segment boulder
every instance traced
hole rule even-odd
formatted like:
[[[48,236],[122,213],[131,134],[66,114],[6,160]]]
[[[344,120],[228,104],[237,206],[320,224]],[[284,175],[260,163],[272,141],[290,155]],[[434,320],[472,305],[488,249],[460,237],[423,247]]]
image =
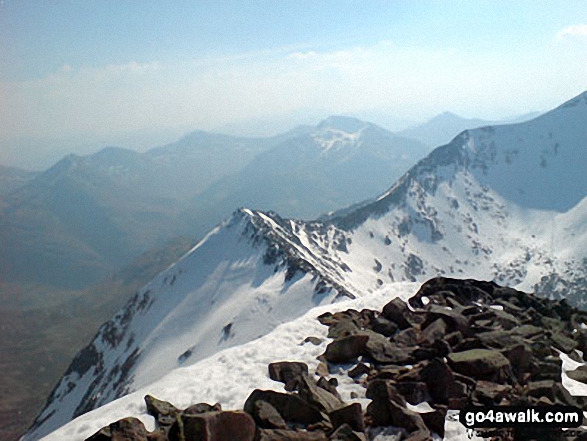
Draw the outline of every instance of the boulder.
[[[146,395],[144,398],[147,408],[147,412],[154,417],[157,422],[159,426],[166,427],[170,427],[175,421],[180,410],[168,402],[156,399],[150,395]]]
[[[446,325],[446,332],[450,333],[455,331],[466,332],[470,326],[469,321],[465,316],[455,310],[434,304],[430,304],[427,309],[427,314],[423,326],[424,328],[428,326],[433,322],[439,319],[445,320]]]
[[[418,344],[419,336],[418,331],[415,329],[410,327],[401,331],[396,334],[391,338],[391,342],[400,346],[404,346],[408,347],[410,346],[414,346]]]
[[[251,415],[255,421],[256,425],[261,428],[268,429],[287,429],[288,427],[286,422],[275,408],[270,404],[262,400],[257,400],[253,406]]]
[[[567,376],[572,379],[583,383],[587,384],[587,366],[580,366],[576,369],[571,371],[567,371]]]
[[[505,378],[510,368],[509,360],[497,350],[479,349],[473,349],[461,352],[454,352],[448,355],[447,359],[450,366],[454,371],[462,374],[475,377],[480,379],[501,378]]]
[[[563,353],[568,354],[578,347],[578,343],[573,339],[565,335],[562,331],[558,331],[553,333],[550,338],[552,342],[553,346],[562,351]]]
[[[329,328],[327,336],[330,338],[337,339],[349,336],[354,334],[360,330],[359,325],[353,320],[349,318],[344,318],[329,326]]]
[[[182,415],[183,425],[183,435],[186,441],[254,441],[256,427],[253,419],[248,413],[237,411],[216,411],[197,414]]]
[[[393,322],[401,329],[405,329],[411,327],[413,323],[410,323],[409,318],[412,314],[408,306],[401,298],[395,298],[383,307],[382,313],[383,317]]]
[[[372,330],[384,336],[389,337],[395,334],[398,330],[398,326],[394,321],[389,320],[382,316],[379,316],[372,322],[371,327]]]
[[[269,363],[268,368],[269,376],[272,380],[284,383],[284,384],[288,382],[298,376],[302,374],[308,374],[308,365],[302,362],[297,362],[284,361],[280,362]]]
[[[347,363],[351,362],[364,353],[369,337],[366,335],[349,335],[349,336],[341,338],[330,343],[327,347],[324,356],[327,361],[331,363]]]
[[[362,408],[360,403],[354,403],[333,411],[328,414],[334,429],[346,424],[354,431],[361,432],[365,431],[365,427]]]
[[[260,400],[268,403],[277,410],[277,411],[286,422],[290,424],[300,425],[304,427],[321,422],[325,419],[325,415],[316,407],[308,403],[299,396],[294,394],[286,394],[273,391],[255,389],[245,402],[244,411],[253,416],[256,412],[255,407],[255,403]]]
[[[117,421],[102,429],[90,437],[85,440],[87,441],[148,441],[148,433],[142,422],[138,418],[129,417]]]
[[[434,405],[433,407],[434,411],[420,414],[423,420],[427,427],[430,431],[435,433],[444,439],[445,427],[445,423],[447,411],[448,410],[447,406],[441,405]]]
[[[344,406],[345,404],[339,397],[335,387],[334,388],[335,395],[324,388],[320,387],[314,379],[307,375],[301,375],[296,379],[295,388],[300,396],[304,401],[322,411],[329,413]],[[334,387],[330,385],[331,388]]]
[[[420,335],[418,339],[418,345],[432,346],[436,340],[443,339],[445,336],[447,330],[447,326],[445,322],[442,318],[438,318],[438,319],[427,325],[423,330]]]
[[[197,403],[199,404],[192,405],[187,408],[181,412],[184,415],[194,415],[208,412],[221,411],[222,409],[220,404],[216,403],[215,405],[211,405],[206,403]]]
[[[477,382],[473,395],[472,393],[473,403],[485,406],[494,406],[499,404],[508,394],[513,389],[509,386],[483,380]]]
[[[367,439],[364,433],[360,432],[354,431],[351,426],[347,424],[343,424],[331,434],[329,440],[332,441],[366,441]]]

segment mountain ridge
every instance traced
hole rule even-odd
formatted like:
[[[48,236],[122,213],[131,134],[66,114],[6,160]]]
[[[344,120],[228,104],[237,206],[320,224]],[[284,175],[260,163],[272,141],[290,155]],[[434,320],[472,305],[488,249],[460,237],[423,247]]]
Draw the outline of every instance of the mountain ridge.
[[[490,280],[519,289],[545,293],[548,285],[551,297],[566,297],[578,305],[585,304],[585,290],[572,291],[587,275],[587,228],[574,232],[571,226],[584,225],[585,190],[581,180],[574,180],[573,194],[561,205],[555,200],[549,207],[527,205],[529,198],[498,184],[506,171],[523,171],[535,178],[522,183],[533,183],[545,173],[554,173],[541,166],[542,149],[559,141],[560,157],[572,162],[570,170],[580,174],[584,158],[579,156],[587,120],[587,109],[576,106],[553,110],[536,120],[521,124],[477,129],[464,132],[411,168],[400,180],[373,202],[362,205],[355,211],[318,222],[289,220],[274,214],[242,209],[227,222],[216,228],[189,254],[141,291],[143,296],[150,289],[150,300],[137,298],[128,310],[131,319],[141,314],[140,304],[167,298],[177,289],[168,285],[179,283],[185,291],[181,310],[168,311],[159,318],[174,325],[172,333],[157,325],[151,338],[170,341],[172,335],[180,339],[160,357],[134,351],[132,344],[123,353],[130,366],[119,379],[122,359],[97,375],[85,374],[73,381],[74,389],[95,381],[107,394],[99,399],[100,404],[142,386],[173,370],[173,363],[191,364],[221,348],[225,342],[241,344],[302,313],[308,305],[333,301],[337,296],[361,298],[390,290],[397,283],[422,281],[432,276],[463,277]],[[44,433],[60,424],[50,413],[60,411],[62,424],[64,404],[87,412],[99,403],[91,400],[92,392],[85,398],[67,391],[68,378],[64,377],[29,435]],[[209,305],[214,319],[181,329],[177,317],[195,307],[193,294],[205,298],[218,296],[230,303]],[[226,255],[226,245],[214,247],[211,243],[230,234],[234,255]],[[131,372],[136,372],[131,389],[116,391],[113,386],[133,378]],[[506,159],[515,147],[530,144],[531,148]],[[127,343],[131,334],[142,328],[125,328],[123,337]],[[204,326],[208,333],[194,332],[193,326]],[[578,196],[582,196],[571,209],[565,207]],[[235,234],[230,225],[241,225],[240,234]],[[111,382],[106,372],[118,372]],[[241,293],[239,300],[226,293]],[[86,373],[98,367],[90,363]],[[128,315],[121,310],[118,321]],[[552,247],[555,233],[558,247]],[[558,283],[564,278],[571,284]],[[254,323],[262,328],[248,328]]]

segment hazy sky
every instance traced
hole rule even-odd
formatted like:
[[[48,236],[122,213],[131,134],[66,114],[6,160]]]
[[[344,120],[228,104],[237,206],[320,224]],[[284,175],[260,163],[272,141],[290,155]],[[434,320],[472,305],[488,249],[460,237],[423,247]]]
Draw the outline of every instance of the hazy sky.
[[[334,113],[376,118],[392,128],[400,121],[421,121],[447,109],[466,117],[497,119],[537,110],[547,110],[587,89],[587,4],[585,0],[543,1],[537,0],[479,1],[359,1],[291,0],[244,1],[0,0],[0,163],[21,163],[75,149],[97,148],[99,144],[127,141],[134,148],[141,138],[146,145],[191,129],[246,131],[266,130],[273,121],[277,132],[285,124],[305,123]]]

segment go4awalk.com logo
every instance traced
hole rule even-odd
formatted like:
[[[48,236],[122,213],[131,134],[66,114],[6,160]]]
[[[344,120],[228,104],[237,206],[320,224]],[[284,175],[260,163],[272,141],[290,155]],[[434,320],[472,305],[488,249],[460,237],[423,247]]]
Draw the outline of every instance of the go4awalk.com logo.
[[[543,406],[529,407],[507,406],[501,406],[497,407],[469,407],[462,410],[459,415],[459,421],[468,428],[500,428],[526,426],[560,428],[575,428],[581,426],[584,418],[583,413],[579,408],[568,406]]]

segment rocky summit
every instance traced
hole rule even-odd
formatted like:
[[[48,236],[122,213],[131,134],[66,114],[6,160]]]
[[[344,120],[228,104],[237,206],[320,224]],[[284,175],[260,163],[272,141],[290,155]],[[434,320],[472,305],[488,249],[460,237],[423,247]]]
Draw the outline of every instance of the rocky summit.
[[[576,309],[563,300],[553,301],[484,281],[435,278],[423,284],[417,293],[407,302],[397,298],[392,300],[380,311],[365,309],[322,314],[316,319],[329,328],[328,336],[333,339],[319,359],[321,363],[312,375],[304,362],[278,361],[268,365],[268,375],[272,380],[284,383],[284,392],[256,389],[249,396],[242,411],[223,411],[219,405],[197,404],[182,410],[148,395],[145,399],[148,412],[155,418],[157,428],[149,433],[138,418],[126,418],[111,424],[90,437],[87,441],[139,440],[143,441],[308,440],[343,440],[354,441],[379,439],[376,434],[384,427],[397,428],[394,440],[431,440],[436,436],[444,438],[447,412],[473,406],[571,406],[581,409],[587,408],[587,397],[571,395],[563,385],[562,354],[578,363],[585,363],[584,355],[587,351],[587,312]],[[504,428],[487,433],[487,438],[494,440],[584,440],[587,436],[584,420],[583,427],[573,431],[571,436],[560,429]],[[345,403],[337,391],[337,380],[328,373],[342,371],[363,387],[365,396],[370,401],[365,410],[358,402]],[[587,384],[584,366],[569,372],[568,377]],[[427,403],[426,410],[419,410],[422,403]]]

